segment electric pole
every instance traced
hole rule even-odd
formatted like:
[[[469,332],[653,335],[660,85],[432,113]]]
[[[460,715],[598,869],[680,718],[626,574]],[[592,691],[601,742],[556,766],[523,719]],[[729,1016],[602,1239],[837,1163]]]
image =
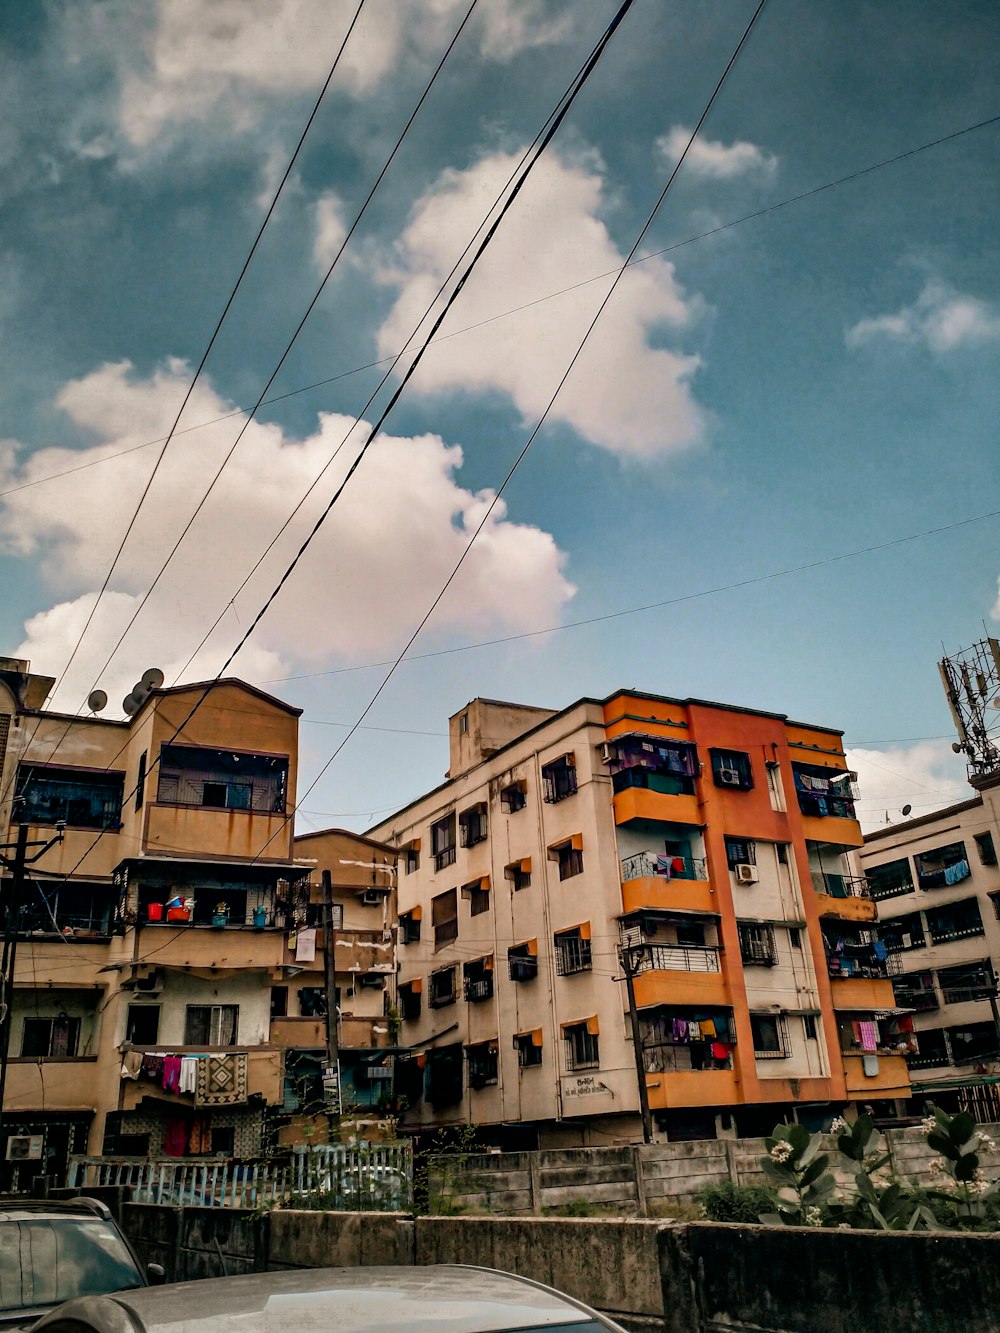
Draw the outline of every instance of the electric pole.
[[[324,1095],[328,1120],[340,1119],[341,1105],[338,1028],[339,1017],[336,1000],[335,926],[332,877],[330,870],[322,870],[323,899],[323,915],[322,919],[326,1005],[326,1063],[323,1073]]]
[[[4,1101],[11,1034],[17,942],[25,896],[26,867],[34,863],[51,847],[63,841],[64,821],[57,821],[55,837],[43,840],[28,840],[29,826],[27,822],[20,822],[16,842],[0,844],[0,863],[12,872],[5,898],[2,960],[0,958],[0,1130],[2,1130],[4,1115]],[[13,804],[12,819],[19,805],[23,807],[23,797],[16,797]],[[28,855],[28,848],[40,848],[32,857]]]
[[[643,946],[624,945],[618,950],[625,978],[632,1033],[632,1042],[637,1074],[639,1100],[643,1133],[643,1143],[650,1144],[653,1140],[652,1121],[649,1103],[642,1038],[635,999],[633,957],[636,950],[641,950]]]

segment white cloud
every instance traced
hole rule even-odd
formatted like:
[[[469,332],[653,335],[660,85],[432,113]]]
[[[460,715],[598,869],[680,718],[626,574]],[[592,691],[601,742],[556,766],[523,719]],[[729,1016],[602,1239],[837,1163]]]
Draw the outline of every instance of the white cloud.
[[[314,261],[322,272],[326,272],[339,252],[347,234],[347,227],[344,221],[341,202],[334,192],[327,192],[319,197],[313,206],[315,231],[313,249]]]
[[[779,159],[749,141],[738,141],[728,144],[698,136],[692,144],[685,159],[682,172],[712,179],[729,179],[754,173],[761,175],[774,175]],[[672,165],[677,162],[689,141],[691,133],[689,128],[678,125],[656,141],[656,147]]]
[[[910,746],[890,749],[866,748],[849,748],[846,752],[848,766],[859,774],[860,800],[858,806],[859,818],[865,832],[872,832],[888,823],[896,823],[907,817],[901,814],[907,804],[912,807],[909,817],[924,815],[971,797],[973,793],[966,780],[964,760],[955,755],[947,741],[918,742]]]
[[[934,279],[928,281],[916,301],[894,313],[862,319],[846,332],[846,341],[849,348],[856,349],[878,339],[884,339],[913,345],[922,344],[937,353],[947,353],[965,346],[980,344],[1000,338],[1000,313],[996,306],[973,296],[957,292],[942,282]]]
[[[425,394],[454,390],[508,394],[528,424],[540,416],[610,285],[610,278],[532,305],[552,293],[578,285],[581,279],[617,270],[624,257],[602,221],[603,181],[593,164],[572,164],[551,150],[538,164],[443,326],[439,338],[510,309],[519,312],[432,347],[411,384]],[[564,422],[591,442],[625,455],[651,457],[695,443],[703,436],[705,422],[690,385],[700,359],[660,345],[665,331],[682,332],[702,310],[700,300],[688,297],[676,280],[673,264],[657,257],[629,270],[606,308],[554,406],[551,419]],[[482,158],[465,170],[447,170],[417,203],[396,248],[394,264],[379,273],[382,280],[399,288],[397,301],[377,334],[380,356],[397,351],[453,267],[467,241],[520,162],[519,154],[496,153]]]
[[[354,12],[354,4],[334,6],[325,0],[172,0],[157,0],[152,24],[143,35],[139,60],[133,49],[122,51],[120,129],[133,147],[146,148],[167,130],[210,120],[216,135],[248,131],[259,123],[272,99],[317,92]],[[360,98],[384,87],[388,75],[404,59],[440,54],[468,6],[467,0],[368,0],[346,45],[332,87]],[[469,36],[485,59],[506,61],[524,49],[562,40],[569,26],[569,16],[548,19],[544,0],[490,0],[470,23]]]
[[[385,436],[377,441],[236,668],[252,676],[280,676],[283,663],[312,668],[384,656],[400,646],[447,577],[492,496],[461,487],[462,449],[430,434],[411,438]],[[122,649],[120,664],[100,682],[116,701],[150,663],[169,671],[184,661],[307,487],[350,430],[350,418],[324,413],[315,433],[302,440],[288,439],[277,426],[254,423]],[[31,619],[20,650],[53,675],[64,664],[152,467],[155,446],[88,470],[84,505],[79,473],[3,497],[0,513],[1,549],[34,562],[58,600]],[[511,521],[500,503],[430,624],[429,639],[512,633],[556,623],[574,590],[563,574],[564,556],[549,533]],[[174,439],[152,487],[147,504],[59,701],[76,708],[244,420],[239,416]],[[0,450],[0,488],[17,485],[121,449],[137,439],[163,436],[186,386],[187,369],[175,362],[148,379],[135,378],[125,363],[108,366],[66,386],[58,402],[81,428],[98,433],[102,443],[78,450],[42,449],[17,465],[13,449]],[[187,678],[214,674],[272,588],[362,442],[361,430],[355,432],[296,521],[240,595]],[[204,385],[192,397],[189,421],[211,420],[232,408]]]

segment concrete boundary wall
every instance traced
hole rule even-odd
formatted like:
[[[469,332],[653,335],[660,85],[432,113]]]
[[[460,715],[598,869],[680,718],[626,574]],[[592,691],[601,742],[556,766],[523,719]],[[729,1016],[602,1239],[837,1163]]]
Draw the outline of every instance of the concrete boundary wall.
[[[476,1154],[463,1158],[438,1158],[428,1174],[431,1213],[463,1211],[510,1215],[541,1215],[547,1210],[578,1206],[614,1210],[628,1216],[669,1216],[671,1205],[695,1203],[704,1187],[729,1181],[738,1185],[758,1185],[766,1183],[758,1161],[765,1151],[763,1138],[707,1140],[626,1147]],[[922,1129],[918,1127],[888,1130],[884,1136],[894,1173],[902,1180],[924,1187],[936,1182],[930,1168],[936,1155],[927,1147]],[[1000,1155],[982,1155],[987,1173],[1000,1174]],[[982,1126],[1000,1142],[999,1126]],[[832,1136],[825,1141],[829,1151],[836,1151]]]

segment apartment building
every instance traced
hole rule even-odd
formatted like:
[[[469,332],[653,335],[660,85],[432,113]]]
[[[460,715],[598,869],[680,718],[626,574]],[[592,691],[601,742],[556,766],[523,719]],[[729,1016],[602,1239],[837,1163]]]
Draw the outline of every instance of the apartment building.
[[[168,689],[146,686],[130,699],[127,719],[59,714],[43,708],[53,682],[17,659],[0,659],[0,810],[10,856],[21,827],[39,848],[63,832],[28,868],[21,904],[3,915],[15,960],[8,1024],[9,1055],[0,1126],[0,1188],[26,1189],[38,1173],[59,1180],[72,1153],[129,1157],[258,1156],[277,1129],[292,1137],[303,1075],[295,1051],[321,1045],[316,1034],[287,1017],[303,1015],[312,980],[314,1017],[324,1014],[322,986],[302,954],[320,908],[320,860],[335,853],[349,860],[340,837],[300,861],[293,855],[292,800],[296,777],[298,710],[235,678]],[[352,872],[370,886],[392,878],[376,869],[393,858],[365,842],[354,858],[377,867]],[[366,1050],[379,1039],[368,1021],[343,1035]],[[345,960],[345,974],[367,954],[361,944]],[[11,904],[12,878],[6,869],[2,901]]]
[[[819,1125],[853,1101],[891,1111],[908,1092],[906,1016],[896,1013],[887,958],[874,926],[875,908],[847,857],[862,841],[839,732],[748,709],[622,690],[604,699],[583,698],[558,712],[477,698],[451,718],[448,780],[371,830],[399,850],[399,1000],[404,1044],[413,1054],[398,1064],[397,1087],[412,1131],[472,1121],[501,1146],[563,1146],[634,1142],[642,1137],[643,1095],[655,1137],[687,1138],[759,1133],[789,1113]]]
[[[869,833],[858,856],[878,909],[881,935],[899,969],[893,980],[896,1003],[914,1012],[916,1049],[908,1058],[915,1098],[954,1108],[965,1107],[985,1121],[1000,1118],[1000,1020],[997,1009],[997,971],[1000,967],[1000,774],[975,782],[980,789],[972,798],[925,816]]]

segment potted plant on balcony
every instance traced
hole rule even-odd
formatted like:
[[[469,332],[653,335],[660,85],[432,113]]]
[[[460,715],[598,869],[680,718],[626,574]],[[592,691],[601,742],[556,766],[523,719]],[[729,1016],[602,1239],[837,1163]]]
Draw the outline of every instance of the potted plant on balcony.
[[[226,926],[229,920],[230,910],[228,903],[221,901],[214,906],[211,917],[211,923],[213,927],[222,928]]]

